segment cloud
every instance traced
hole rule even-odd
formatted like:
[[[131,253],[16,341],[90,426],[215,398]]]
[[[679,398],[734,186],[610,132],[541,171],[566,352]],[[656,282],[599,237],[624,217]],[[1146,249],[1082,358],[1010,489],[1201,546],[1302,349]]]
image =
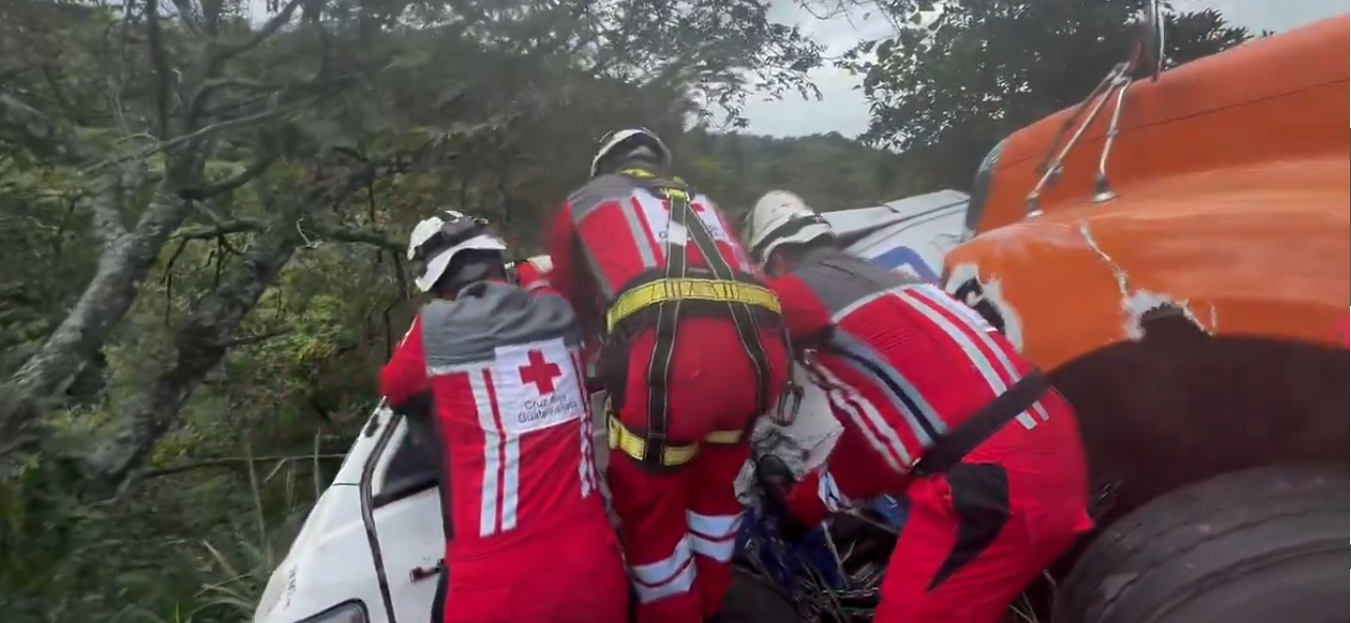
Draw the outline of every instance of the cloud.
[[[869,116],[867,104],[861,92],[855,89],[860,79],[834,67],[819,69],[809,74],[823,95],[822,101],[804,101],[796,96],[778,101],[763,101],[763,97],[751,96],[745,111],[752,133],[779,136],[797,136],[835,131],[847,136],[856,136],[867,128]],[[1265,29],[1279,32],[1349,11],[1341,0],[1174,0],[1173,7],[1182,11],[1195,11],[1211,8],[1219,10],[1232,24],[1246,27],[1255,32]],[[782,1],[770,14],[782,20],[793,19],[805,30],[812,33],[833,53],[839,54],[862,39],[884,37],[891,32],[891,26],[874,15],[862,20],[864,9],[856,8],[841,16],[822,22],[804,10]]]
[[[860,78],[828,65],[808,74],[821,92],[823,99],[806,101],[790,93],[782,100],[767,100],[763,94],[751,94],[744,112],[750,122],[749,132],[779,136],[799,136],[833,131],[852,138],[866,130],[869,118],[867,102],[858,87]],[[895,29],[863,0],[775,0],[769,15],[777,21],[795,23],[825,46],[828,57],[841,54],[863,40],[889,36]],[[1218,10],[1233,24],[1246,27],[1255,32],[1265,29],[1279,32],[1349,11],[1343,0],[1172,0],[1173,7],[1184,12],[1213,8]],[[265,0],[247,0],[255,20],[266,15]],[[803,8],[804,2],[812,9]]]
[[[865,131],[868,123],[867,104],[861,90],[857,89],[861,79],[833,66],[826,66],[813,71],[808,75],[822,93],[822,99],[805,101],[795,95],[779,100],[769,100],[754,94],[749,98],[744,113],[751,122],[749,132],[779,136],[793,136],[835,131],[851,138]],[[884,38],[895,32],[895,26],[867,7],[854,6],[828,14],[823,10],[807,10],[794,0],[781,0],[770,10],[771,19],[795,23],[824,46],[828,57],[838,56],[866,39]]]

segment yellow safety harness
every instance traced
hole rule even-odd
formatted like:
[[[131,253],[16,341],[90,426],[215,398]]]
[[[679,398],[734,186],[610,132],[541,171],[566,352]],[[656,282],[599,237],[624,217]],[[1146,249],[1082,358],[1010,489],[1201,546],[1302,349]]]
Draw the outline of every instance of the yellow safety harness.
[[[607,313],[607,329],[612,330],[622,321],[641,311],[662,303],[680,300],[695,300],[756,306],[776,314],[780,313],[779,301],[775,295],[765,287],[739,282],[731,282],[708,279],[663,279],[632,288],[621,295]]]
[[[626,169],[621,173],[670,203],[670,218],[665,244],[666,266],[664,272],[631,285],[620,294],[606,314],[607,340],[622,339],[624,324],[647,312],[656,314],[654,346],[648,372],[648,420],[646,430],[640,433],[629,429],[617,418],[608,398],[606,404],[609,446],[654,469],[677,467],[691,462],[698,454],[700,443],[672,444],[667,439],[669,402],[668,388],[678,321],[683,303],[725,305],[736,328],[740,344],[753,362],[757,375],[758,413],[769,409],[771,373],[755,310],[778,317],[781,309],[777,297],[762,285],[739,278],[720,253],[711,234],[690,206],[690,198],[696,194],[679,178],[661,178],[643,169]],[[685,231],[708,265],[709,278],[689,276],[688,252],[671,243],[671,227]],[[737,444],[747,430],[720,430],[710,434],[701,442],[713,444]]]

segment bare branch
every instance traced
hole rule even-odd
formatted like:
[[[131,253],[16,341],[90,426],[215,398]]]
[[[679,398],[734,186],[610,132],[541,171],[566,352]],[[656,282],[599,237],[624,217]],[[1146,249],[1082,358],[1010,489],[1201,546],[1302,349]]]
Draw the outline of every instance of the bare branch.
[[[81,172],[88,173],[113,165],[146,158],[160,152],[167,152],[177,147],[216,132],[237,128],[264,121],[299,108],[304,102],[294,102],[286,106],[274,108],[254,114],[218,122],[201,128],[193,132],[159,143],[129,154],[103,160],[84,168]]]
[[[275,34],[290,21],[296,9],[300,7],[304,0],[290,0],[281,11],[274,16],[249,40],[239,45],[223,48],[217,57],[221,60],[225,60],[254,48]]]
[[[91,476],[91,493],[99,497],[114,497],[128,485],[158,439],[176,424],[182,409],[203,377],[219,363],[226,353],[231,336],[297,250],[300,241],[296,235],[283,229],[274,229],[254,240],[238,263],[224,275],[219,286],[202,300],[175,338],[175,361],[125,407],[126,416],[111,435],[100,438],[88,459]]]
[[[302,218],[294,223],[308,239],[323,238],[340,242],[370,245],[398,253],[405,249],[401,241],[377,230],[355,229],[344,227],[323,221]],[[290,224],[245,217],[228,219],[211,226],[185,227],[174,234],[174,238],[190,240],[205,240],[231,234],[250,232],[262,232],[274,227],[290,227]]]
[[[264,174],[275,161],[275,156],[269,155],[257,160],[242,172],[237,175],[222,181],[196,188],[186,188],[179,191],[180,197],[191,200],[201,201],[227,194],[241,187]]]
[[[309,455],[248,457],[224,457],[200,460],[153,470],[146,473],[145,478],[152,478],[209,468],[228,468],[239,467],[250,464],[277,462],[282,463],[297,461],[312,461],[316,459],[338,459],[345,458],[346,454],[313,454]]]

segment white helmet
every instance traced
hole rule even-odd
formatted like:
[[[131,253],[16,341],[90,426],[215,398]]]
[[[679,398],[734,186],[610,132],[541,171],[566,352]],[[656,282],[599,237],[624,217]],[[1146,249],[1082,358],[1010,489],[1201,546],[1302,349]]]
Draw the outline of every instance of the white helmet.
[[[758,200],[749,215],[749,220],[746,226],[746,243],[753,257],[760,263],[766,262],[776,247],[786,243],[805,243],[823,236],[833,236],[834,232],[827,221],[808,206],[798,195],[788,191],[774,190],[768,192]]]
[[[590,169],[590,177],[597,177],[601,163],[608,158],[617,155],[630,152],[640,148],[647,148],[651,150],[661,166],[669,166],[672,159],[671,151],[660,138],[653,132],[645,128],[639,127],[609,132],[599,141],[601,146],[593,158]]]
[[[429,292],[443,275],[457,254],[468,250],[491,251],[506,251],[505,242],[487,229],[485,220],[468,216],[456,211],[447,210],[443,214],[427,218],[416,225],[410,236],[407,258],[411,261],[421,262],[421,270],[414,282],[421,292]]]

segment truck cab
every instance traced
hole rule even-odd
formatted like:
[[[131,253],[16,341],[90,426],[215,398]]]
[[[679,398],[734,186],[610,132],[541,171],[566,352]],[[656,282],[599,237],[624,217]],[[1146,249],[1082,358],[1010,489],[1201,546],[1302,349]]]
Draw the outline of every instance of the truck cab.
[[[1146,77],[1126,71],[1103,82],[1110,86],[1075,106],[1011,134],[988,154],[975,180],[964,242],[945,257],[944,288],[980,312],[1043,370],[1077,410],[1093,476],[1109,506],[1100,520],[1100,532],[1057,575],[1055,620],[1076,623],[1184,623],[1345,620],[1345,590],[1339,583],[1348,549],[1348,356],[1343,308],[1351,297],[1351,133],[1340,126],[1348,91],[1348,16],[1341,16],[1252,42],[1163,72],[1136,62]],[[1163,49],[1159,30],[1139,48]]]

